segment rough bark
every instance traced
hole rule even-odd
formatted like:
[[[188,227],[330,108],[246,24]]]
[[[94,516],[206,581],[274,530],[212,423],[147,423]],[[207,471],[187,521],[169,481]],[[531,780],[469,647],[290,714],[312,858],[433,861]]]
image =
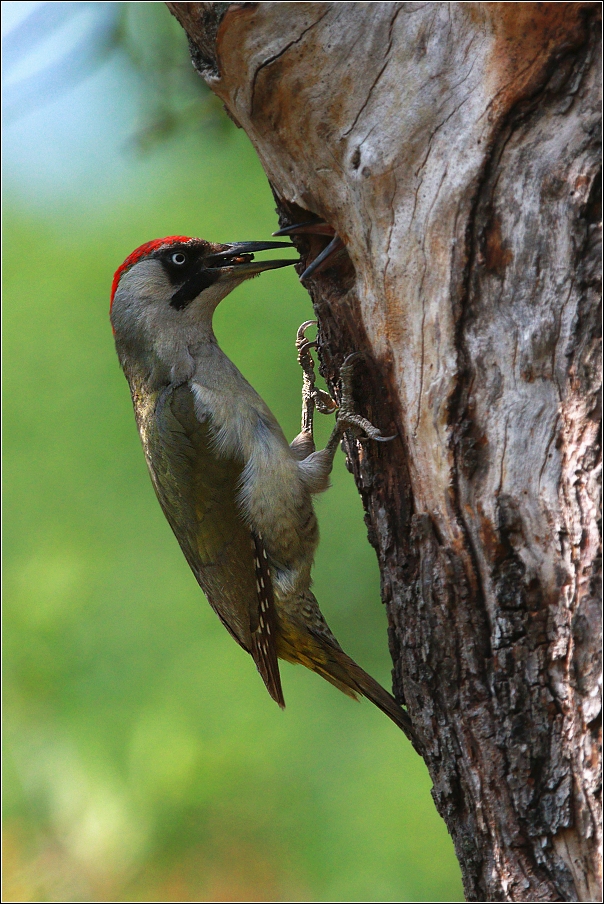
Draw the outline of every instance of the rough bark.
[[[348,252],[337,265],[308,282],[319,321],[323,373],[333,384],[344,356],[356,348],[367,354],[357,391],[361,410],[400,440],[385,445],[348,441],[348,453],[381,567],[383,599],[388,611],[395,692],[413,718],[434,784],[433,797],[454,839],[469,901],[599,900],[599,543],[597,507],[599,388],[599,3],[266,3],[167,3],[189,34],[194,64],[251,139],[272,186],[284,224],[321,216],[342,236]],[[324,245],[315,238],[299,246],[310,258]]]

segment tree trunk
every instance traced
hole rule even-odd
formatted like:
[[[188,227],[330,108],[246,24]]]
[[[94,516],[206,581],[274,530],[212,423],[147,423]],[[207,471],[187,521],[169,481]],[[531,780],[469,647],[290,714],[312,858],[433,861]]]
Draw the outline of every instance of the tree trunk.
[[[333,386],[345,355],[356,349],[366,353],[357,384],[360,411],[398,439],[386,445],[347,440],[348,458],[365,506],[369,537],[379,556],[397,696],[411,714],[434,785],[433,796],[454,840],[469,901],[599,901],[599,563],[598,504],[599,332],[599,3],[276,3],[258,3],[167,3],[189,35],[194,64],[256,147],[285,224],[320,217],[333,226],[347,247],[334,267],[307,281],[319,321],[321,370]],[[319,237],[298,243],[310,261],[325,244]]]

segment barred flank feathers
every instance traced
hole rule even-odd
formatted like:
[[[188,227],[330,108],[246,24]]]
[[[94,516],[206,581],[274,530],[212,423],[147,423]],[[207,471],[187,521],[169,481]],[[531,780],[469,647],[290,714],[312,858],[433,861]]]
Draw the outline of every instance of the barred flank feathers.
[[[274,596],[268,562],[261,535],[252,534],[252,547],[254,559],[259,606],[257,629],[252,631],[252,655],[269,693],[282,709],[285,706],[276,651],[276,633],[277,629]]]

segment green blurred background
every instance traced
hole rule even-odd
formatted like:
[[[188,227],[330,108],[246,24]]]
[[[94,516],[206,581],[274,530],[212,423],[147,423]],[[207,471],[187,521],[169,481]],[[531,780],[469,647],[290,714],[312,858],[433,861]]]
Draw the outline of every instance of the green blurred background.
[[[282,713],[270,699],[249,657],[235,645],[205,602],[154,497],[136,431],[126,382],[118,368],[108,320],[108,297],[113,271],[133,248],[150,238],[177,233],[225,241],[268,238],[277,224],[270,188],[246,136],[231,126],[197,79],[192,84],[185,40],[162,4],[98,4],[52,4],[86,16],[113,15],[103,35],[110,51],[45,94],[52,59],[64,74],[66,46],[100,42],[88,23],[56,27],[27,63],[22,53],[9,88],[17,113],[5,136],[4,263],[4,587],[4,896],[6,901],[286,901],[456,901],[464,899],[451,841],[430,797],[430,780],[422,762],[396,727],[367,701],[357,705],[309,671],[281,664],[287,709]],[[391,668],[375,556],[367,542],[360,501],[341,454],[334,469],[333,488],[317,502],[322,538],[315,569],[315,591],[342,647],[388,688]],[[299,431],[300,379],[293,342],[298,324],[313,315],[310,302],[292,270],[272,272],[243,286],[220,306],[215,323],[218,340],[274,411],[290,438]],[[8,33],[41,4],[4,3]],[[319,435],[324,439],[332,425],[326,418]],[[178,84],[170,96],[161,86]]]

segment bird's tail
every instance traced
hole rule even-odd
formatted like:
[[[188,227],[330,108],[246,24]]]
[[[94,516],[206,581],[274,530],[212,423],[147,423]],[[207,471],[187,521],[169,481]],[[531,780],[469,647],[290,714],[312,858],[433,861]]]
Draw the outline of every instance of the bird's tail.
[[[314,670],[320,674],[341,690],[349,695],[354,696],[360,694],[368,699],[390,718],[411,740],[415,740],[415,734],[410,717],[389,692],[384,689],[378,682],[367,673],[350,657],[341,650],[330,650],[326,661],[314,663]]]
[[[320,675],[343,692],[356,699],[359,694],[367,698],[390,718],[417,747],[417,740],[409,715],[384,688],[343,651],[324,620],[313,594],[308,590],[303,598],[310,617],[303,624],[298,615],[280,621],[278,656],[291,662],[301,664]]]

